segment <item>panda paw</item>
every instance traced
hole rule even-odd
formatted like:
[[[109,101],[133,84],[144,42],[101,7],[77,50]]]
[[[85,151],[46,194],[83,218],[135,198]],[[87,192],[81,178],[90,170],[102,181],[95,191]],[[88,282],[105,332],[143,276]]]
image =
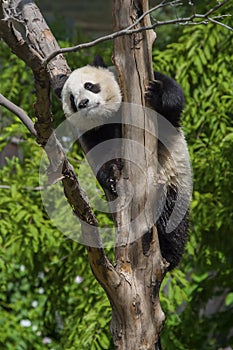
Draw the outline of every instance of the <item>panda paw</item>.
[[[117,191],[116,190],[117,183],[118,181],[114,178],[108,178],[105,185],[106,185],[106,189],[108,189],[112,194],[117,195]]]
[[[158,80],[152,80],[154,81],[150,81],[148,86],[145,92],[145,96],[146,100],[151,107],[155,108],[158,101],[158,96],[160,96],[162,87],[162,82]]]
[[[97,178],[100,184],[103,188],[107,190],[112,194],[117,195],[116,187],[120,177],[120,171],[119,166],[115,163],[110,163],[108,162],[102,166],[97,175]]]
[[[152,80],[154,81],[149,81],[149,84],[147,88],[145,93],[147,98],[153,97],[154,93],[155,94],[158,83],[159,82]]]

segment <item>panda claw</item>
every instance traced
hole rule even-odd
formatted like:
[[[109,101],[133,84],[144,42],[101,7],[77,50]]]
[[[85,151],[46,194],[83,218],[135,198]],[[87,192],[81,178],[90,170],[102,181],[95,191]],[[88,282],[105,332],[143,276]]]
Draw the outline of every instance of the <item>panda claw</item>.
[[[111,193],[113,194],[117,194],[116,187],[117,181],[115,179],[111,178],[109,180],[109,186],[107,186]]]
[[[151,99],[156,92],[157,86],[157,85],[156,81],[149,81],[149,84],[147,88],[146,89],[145,94],[146,98]]]
[[[99,171],[97,175],[97,178],[102,187],[109,191],[110,192],[115,195],[117,195],[116,187],[117,185],[118,180],[115,173],[116,171],[116,166],[115,164],[111,164],[106,166]]]

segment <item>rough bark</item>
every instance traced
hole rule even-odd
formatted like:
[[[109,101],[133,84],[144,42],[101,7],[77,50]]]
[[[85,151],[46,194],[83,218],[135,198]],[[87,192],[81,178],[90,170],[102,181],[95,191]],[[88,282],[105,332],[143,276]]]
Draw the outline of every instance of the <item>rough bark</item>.
[[[154,210],[156,202],[156,172],[157,152],[156,125],[154,115],[150,115],[147,110],[125,104],[123,108],[123,139],[127,141],[122,146],[122,159],[132,159],[124,162],[122,173],[123,181],[119,184],[120,188],[121,198],[116,217],[117,233],[117,244],[115,258],[116,271],[121,275],[121,282],[117,287],[115,292],[110,299],[113,311],[111,328],[116,348],[123,350],[143,350],[156,349],[158,345],[159,334],[165,317],[160,306],[158,293],[166,268],[160,253],[157,231],[154,225]],[[114,62],[116,66],[123,95],[124,102],[145,106],[144,92],[149,80],[153,79],[151,56],[152,44],[155,38],[155,34],[152,30],[130,36],[118,37],[114,43]],[[140,0],[133,1],[129,0],[113,0],[113,10],[114,32],[133,24],[148,8],[148,1]],[[150,25],[150,20],[148,15],[137,27]],[[130,193],[133,188],[132,201],[126,206],[128,194]],[[135,140],[140,147],[135,147],[131,140]],[[140,221],[136,220],[140,214]],[[135,124],[139,126],[135,129]]]

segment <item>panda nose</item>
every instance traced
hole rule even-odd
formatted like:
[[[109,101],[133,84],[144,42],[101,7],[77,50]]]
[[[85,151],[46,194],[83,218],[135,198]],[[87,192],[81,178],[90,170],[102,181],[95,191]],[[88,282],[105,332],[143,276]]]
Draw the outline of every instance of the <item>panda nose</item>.
[[[87,99],[83,99],[79,102],[78,107],[78,108],[82,109],[87,107],[89,102],[89,99],[85,98]]]

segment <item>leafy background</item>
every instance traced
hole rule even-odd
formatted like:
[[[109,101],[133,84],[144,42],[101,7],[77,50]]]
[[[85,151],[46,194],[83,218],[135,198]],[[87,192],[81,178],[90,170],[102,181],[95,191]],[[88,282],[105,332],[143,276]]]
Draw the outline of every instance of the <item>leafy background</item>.
[[[233,38],[231,32],[219,26],[208,25],[187,27],[174,34],[174,28],[164,30],[163,37],[155,47],[153,53],[155,69],[175,77],[183,87],[186,97],[186,105],[183,117],[183,125],[188,143],[193,167],[194,185],[190,238],[181,266],[166,277],[161,292],[161,302],[167,318],[161,337],[164,349],[195,350],[219,350],[233,345],[233,231],[232,227],[233,217],[233,162],[232,158],[233,140]],[[109,328],[111,316],[109,303],[103,291],[92,276],[84,246],[61,234],[49,219],[42,205],[40,191],[36,190],[39,184],[38,180],[39,168],[42,151],[20,122],[6,110],[0,109],[0,146],[2,151],[13,135],[20,139],[19,147],[21,156],[9,159],[0,172],[0,348],[6,350],[51,350],[113,349]],[[11,53],[2,41],[0,45],[1,93],[23,108],[29,115],[33,116],[34,89],[32,75],[26,66]],[[111,45],[105,44],[89,50],[67,56],[71,68],[81,66],[91,61],[96,52],[101,53],[110,64]],[[56,125],[63,120],[60,103],[53,97],[53,111]],[[82,157],[80,151],[75,147],[69,155],[77,169]],[[61,36],[60,46],[70,46],[70,41]],[[109,224],[109,218],[101,214],[99,218],[102,224]],[[228,9],[229,14],[233,9],[231,4]],[[114,253],[109,249],[110,258]],[[71,40],[76,43],[76,36]]]

